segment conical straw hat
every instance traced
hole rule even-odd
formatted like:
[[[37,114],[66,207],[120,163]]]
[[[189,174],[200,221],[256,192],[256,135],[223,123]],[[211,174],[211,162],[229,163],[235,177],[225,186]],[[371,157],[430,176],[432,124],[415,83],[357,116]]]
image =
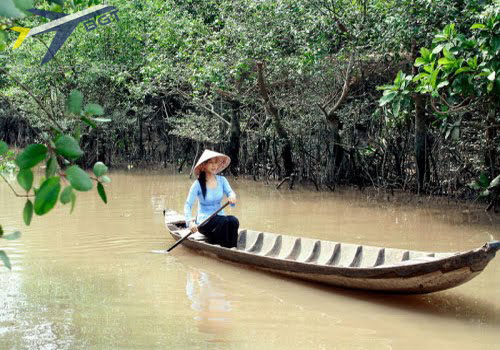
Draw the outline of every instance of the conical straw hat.
[[[228,167],[231,161],[230,157],[226,155],[214,151],[208,150],[204,150],[198,161],[195,166],[194,171],[195,175],[198,176],[201,170],[201,165],[208,160],[212,159],[213,158],[217,158],[218,160],[218,166],[216,172],[217,173],[221,172],[223,170]]]

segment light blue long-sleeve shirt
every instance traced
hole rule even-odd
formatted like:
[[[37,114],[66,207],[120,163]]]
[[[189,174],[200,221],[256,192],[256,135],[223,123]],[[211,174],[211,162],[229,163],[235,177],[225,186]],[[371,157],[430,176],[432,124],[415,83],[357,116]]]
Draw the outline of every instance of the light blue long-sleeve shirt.
[[[189,223],[192,219],[192,206],[197,198],[199,201],[198,212],[195,223],[198,225],[221,207],[221,202],[224,194],[228,197],[235,194],[231,188],[228,181],[224,176],[216,175],[217,187],[212,189],[207,187],[206,196],[203,197],[201,186],[198,180],[194,182],[188,194],[184,208],[184,211],[186,226],[189,227]],[[224,215],[223,209],[218,215]]]

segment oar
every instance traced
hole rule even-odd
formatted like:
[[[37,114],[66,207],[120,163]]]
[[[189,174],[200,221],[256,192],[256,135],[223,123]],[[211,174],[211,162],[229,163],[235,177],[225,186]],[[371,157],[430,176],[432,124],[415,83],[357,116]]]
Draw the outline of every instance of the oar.
[[[210,216],[201,223],[198,226],[198,228],[206,223],[212,218],[215,216],[228,205],[231,203],[227,202],[226,203]],[[191,232],[179,240],[173,245],[168,249],[166,251],[167,253],[174,249],[174,248],[180,244],[185,240],[192,234],[195,232]]]

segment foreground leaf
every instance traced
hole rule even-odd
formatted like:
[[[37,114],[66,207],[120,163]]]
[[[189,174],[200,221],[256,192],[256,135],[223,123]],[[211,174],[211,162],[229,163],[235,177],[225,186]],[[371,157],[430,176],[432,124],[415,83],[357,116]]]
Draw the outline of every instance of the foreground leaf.
[[[76,200],[76,195],[73,191],[71,194],[71,204],[70,215],[73,211],[75,206]]]
[[[500,186],[500,175],[496,177],[491,181],[491,183],[489,185],[488,189],[493,189],[499,186]]]
[[[94,121],[102,123],[108,123],[112,121],[110,118],[94,118]]]
[[[108,168],[105,164],[101,162],[96,162],[93,168],[93,171],[97,178],[107,173],[108,169]]]
[[[34,208],[35,213],[40,216],[45,214],[49,212],[55,205],[57,201],[61,187],[60,183],[60,179],[57,175],[44,181],[39,189],[37,190],[35,199]]]
[[[56,148],[56,152],[66,158],[73,160],[80,158],[84,154],[80,147],[77,141],[72,137],[68,135],[64,135],[59,137],[55,143]]]
[[[0,141],[0,156],[7,152],[8,148],[8,146],[4,141]]]
[[[4,239],[11,240],[16,240],[20,238],[21,236],[21,232],[19,231],[14,231],[16,232],[3,236]]]
[[[82,109],[83,101],[83,95],[80,91],[76,90],[72,90],[68,97],[66,104],[68,112],[79,115]]]
[[[57,170],[57,162],[55,158],[53,157],[52,157],[47,161],[46,166],[45,174],[46,178],[49,178],[54,176]]]
[[[33,180],[34,176],[32,171],[30,170],[32,169],[26,168],[28,169],[24,169],[20,170],[17,176],[17,180],[20,186],[27,192],[32,188]]]
[[[0,17],[17,18],[24,17],[25,14],[24,11],[33,7],[33,0],[25,0],[21,1],[17,0],[2,0],[0,7]]]
[[[34,210],[31,200],[27,200],[23,212],[23,218],[25,225],[29,226],[31,222],[33,214],[33,210]]]
[[[111,179],[107,176],[105,175],[101,177],[101,182],[104,183],[111,183]]]
[[[107,204],[107,196],[103,185],[101,184],[103,183],[98,183],[97,188],[99,195],[104,203]]]
[[[84,192],[92,189],[92,182],[89,176],[86,172],[76,165],[69,167],[66,171],[66,176],[68,180],[72,186],[75,190]]]
[[[391,92],[384,94],[380,100],[379,101],[379,106],[383,106],[394,99],[394,98],[397,94],[397,92],[391,91]]]
[[[104,110],[103,107],[97,104],[87,104],[85,107],[84,113],[88,115],[93,115],[100,116],[104,114]]]
[[[5,252],[6,251],[0,250],[0,260],[2,260],[4,265],[10,270],[11,270],[11,265],[10,260]]]
[[[15,161],[20,169],[32,168],[39,163],[44,160],[47,154],[47,146],[40,144],[33,144],[28,146],[17,156]]]
[[[71,186],[67,186],[62,192],[60,198],[60,200],[62,204],[66,204],[70,202],[71,200],[71,195],[73,194],[73,190]]]
[[[81,117],[81,120],[86,124],[93,128],[97,128],[97,125],[90,119],[86,117]]]

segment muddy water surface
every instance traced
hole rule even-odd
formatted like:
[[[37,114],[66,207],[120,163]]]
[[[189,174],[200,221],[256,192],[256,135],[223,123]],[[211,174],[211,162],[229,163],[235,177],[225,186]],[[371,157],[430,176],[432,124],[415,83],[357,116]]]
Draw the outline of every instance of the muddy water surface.
[[[0,186],[0,221],[6,229],[21,228],[23,237],[16,241],[0,241],[0,249],[7,250],[13,265],[12,272],[0,266],[0,349],[351,349],[420,349],[424,348],[461,349],[500,349],[500,257],[495,258],[479,277],[455,289],[423,296],[396,296],[344,290],[297,281],[200,256],[180,246],[169,255],[151,254],[152,250],[166,248],[173,243],[163,226],[161,210],[166,207],[181,211],[191,181],[188,176],[164,172],[124,172],[111,174],[114,182],[107,187],[109,204],[105,206],[95,193],[79,195],[74,213],[69,216],[69,208],[61,207],[42,218],[36,217],[29,228],[23,227],[21,215],[24,202],[13,197],[5,184]],[[294,235],[381,246],[426,250],[454,251],[475,248],[493,239],[500,240],[500,219],[489,217],[479,210],[447,207],[428,209],[370,202],[357,192],[320,193],[303,189],[277,191],[265,184],[229,178],[240,199],[239,204],[228,212],[238,216],[242,227]]]

